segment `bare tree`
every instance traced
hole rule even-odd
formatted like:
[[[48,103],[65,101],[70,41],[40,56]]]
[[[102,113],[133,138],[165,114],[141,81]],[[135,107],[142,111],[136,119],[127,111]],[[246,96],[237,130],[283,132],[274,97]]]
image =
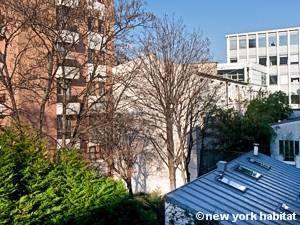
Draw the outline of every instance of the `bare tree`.
[[[166,15],[162,20],[156,20],[152,28],[148,30],[142,39],[140,48],[141,54],[140,60],[141,64],[141,72],[136,84],[135,95],[139,97],[138,102],[143,110],[143,114],[150,124],[154,131],[149,137],[159,156],[168,169],[169,174],[170,188],[175,190],[176,186],[176,170],[181,169],[185,180],[188,180],[188,166],[191,148],[187,148],[187,135],[208,109],[215,105],[215,100],[216,87],[212,88],[209,84],[209,79],[201,75],[201,73],[211,73],[213,68],[209,62],[209,43],[207,39],[203,39],[201,35],[197,32],[189,33],[181,21],[173,18],[169,19]]]
[[[60,118],[60,134],[62,141],[61,146],[65,147],[67,143],[66,138],[70,139],[69,146],[73,146],[81,140],[86,138],[85,134],[90,127],[86,125],[89,118],[101,109],[101,115],[105,115],[105,119],[111,119],[108,112],[112,110],[113,92],[113,85],[112,67],[115,63],[115,48],[114,44],[116,39],[121,43],[134,28],[142,26],[152,19],[152,15],[144,10],[142,1],[138,0],[123,1],[119,0],[113,9],[112,1],[107,1],[106,7],[103,14],[95,9],[96,1],[71,1],[67,0],[60,6],[56,5],[56,1],[44,0],[32,1],[14,0],[0,1],[4,9],[1,13],[1,27],[5,28],[5,33],[2,38],[1,52],[2,56],[0,60],[2,64],[1,70],[3,90],[8,92],[11,100],[7,106],[10,110],[13,117],[19,120],[19,112],[36,128],[41,136],[48,135],[47,130],[48,124],[57,118],[48,118],[47,106],[55,104],[58,100],[62,105],[62,110]],[[76,108],[69,106],[75,99],[80,103],[80,107]],[[19,105],[15,99],[19,97],[21,91],[23,95]],[[18,46],[17,56],[12,54],[15,47]],[[73,116],[69,119],[70,111]],[[72,85],[75,81],[78,85]]]

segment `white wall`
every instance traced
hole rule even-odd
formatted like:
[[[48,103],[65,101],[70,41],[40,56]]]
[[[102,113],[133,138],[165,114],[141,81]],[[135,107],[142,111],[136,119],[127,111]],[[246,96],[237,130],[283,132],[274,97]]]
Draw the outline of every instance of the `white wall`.
[[[283,157],[279,154],[279,140],[299,140],[300,142],[300,121],[292,121],[294,122],[285,123],[274,125],[272,127],[274,130],[276,134],[273,139],[271,143],[271,156],[276,159],[279,160],[283,161]],[[295,163],[288,162],[291,164],[295,165]]]

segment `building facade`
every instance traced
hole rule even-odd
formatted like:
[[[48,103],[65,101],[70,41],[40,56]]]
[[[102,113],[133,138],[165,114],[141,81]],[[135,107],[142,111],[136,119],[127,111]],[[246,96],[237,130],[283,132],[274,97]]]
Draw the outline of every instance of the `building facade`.
[[[300,168],[300,129],[299,131],[300,123],[300,111],[295,109],[288,119],[272,124],[273,129],[275,134],[272,139],[270,147],[271,147],[271,153],[272,157],[276,159],[292,165],[294,165],[298,168]]]
[[[300,34],[300,27],[291,28],[272,30],[244,33],[230,34],[226,36],[227,48],[227,63],[246,63],[259,64],[267,67],[267,84],[269,92],[280,91],[284,91],[289,97],[289,102],[293,108],[300,108],[300,66],[299,62],[300,50],[299,40]]]
[[[87,129],[87,125],[92,121],[93,114],[103,110],[103,100],[108,101],[111,92],[112,68],[114,61],[114,42],[112,37],[113,15],[113,0],[56,0],[52,2],[42,0],[38,1],[7,1],[0,1],[2,38],[0,39],[1,65],[1,74],[3,78],[1,84],[1,126],[9,125],[17,113],[23,122],[30,125],[35,129],[41,129],[48,142],[48,148],[54,151],[50,154],[55,154],[56,150],[75,140],[77,146],[83,149],[87,158],[96,159],[97,150],[89,147],[90,140],[83,128]],[[30,23],[31,19],[37,23]],[[10,79],[12,85],[7,84]],[[25,27],[21,25],[27,23]]]

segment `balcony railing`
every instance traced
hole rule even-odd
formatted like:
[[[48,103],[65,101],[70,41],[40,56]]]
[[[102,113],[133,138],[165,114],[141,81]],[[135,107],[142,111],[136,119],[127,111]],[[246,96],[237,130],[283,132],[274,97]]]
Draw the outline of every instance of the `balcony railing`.
[[[74,8],[75,6],[76,8],[79,4],[79,0],[55,0],[55,4],[58,5],[63,5]]]
[[[76,67],[66,66],[59,66],[56,73],[56,78],[74,79],[79,79],[80,77],[80,69]]]
[[[63,31],[59,31],[60,35],[60,40],[57,41],[67,43],[71,44],[75,44],[74,45],[79,43],[80,39],[80,34],[78,32],[74,32],[69,30],[61,30]]]
[[[92,10],[98,14],[98,18],[100,19],[104,19],[105,15],[106,9],[104,4],[99,2],[98,0],[87,0],[88,9],[91,10]]]

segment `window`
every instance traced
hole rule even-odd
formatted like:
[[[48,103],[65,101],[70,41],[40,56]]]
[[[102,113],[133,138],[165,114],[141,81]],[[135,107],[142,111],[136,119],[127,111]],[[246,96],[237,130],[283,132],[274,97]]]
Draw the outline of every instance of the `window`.
[[[57,128],[58,136],[60,136],[64,134],[63,129],[63,117],[61,116],[57,116]],[[66,120],[66,125],[65,123],[66,128],[65,133],[66,137],[70,137],[71,136],[72,128],[72,123],[71,119],[67,117]]]
[[[249,162],[250,162],[261,167],[266,169],[269,170],[271,169],[271,166],[263,162],[256,159],[250,158],[249,157]]]
[[[267,62],[267,58],[265,57],[259,57],[259,64],[262,65],[266,66]]]
[[[298,45],[299,43],[299,35],[297,31],[293,31],[295,32],[291,32],[290,37],[290,45]]]
[[[104,34],[105,32],[105,22],[104,21],[99,19],[98,22],[98,33]]]
[[[277,65],[277,56],[270,56],[269,58],[270,62],[271,67],[273,65]]]
[[[299,83],[300,80],[298,76],[298,78],[294,77],[295,78],[291,78],[291,82],[294,83]]]
[[[239,48],[241,49],[245,49],[247,46],[246,37],[244,36],[242,37],[240,37],[239,42]]]
[[[290,58],[290,64],[299,64],[299,58],[298,54],[294,54],[296,55],[291,55]]]
[[[87,21],[88,31],[94,31],[95,23],[95,21],[93,17],[88,17],[88,23]]]
[[[286,46],[287,44],[287,34],[285,33],[283,34],[279,34],[279,45],[282,46]]]
[[[62,96],[64,93],[65,90],[66,92],[66,94],[67,96],[71,96],[71,80],[67,79],[60,79],[58,83],[57,84],[57,94],[58,96]]]
[[[280,65],[287,65],[288,63],[288,57],[286,56],[280,56]]]
[[[237,58],[231,58],[230,61],[230,63],[237,63]]]
[[[260,47],[266,47],[266,39],[265,35],[260,35],[258,39],[259,44],[258,42],[259,46]]]
[[[300,96],[299,95],[294,95],[293,94],[291,95],[291,102],[292,104],[300,104]],[[296,78],[296,79],[298,79],[297,81],[299,82],[299,78]],[[292,79],[295,79],[295,78],[292,78]],[[292,81],[293,82],[293,81]]]
[[[237,40],[235,39],[230,39],[230,50],[236,50],[237,48]]]
[[[280,140],[279,143],[279,151],[280,155],[282,155],[284,159],[284,161],[295,161],[295,156],[298,152],[299,154],[299,141],[289,140]]]
[[[235,168],[236,171],[245,175],[253,178],[258,179],[263,175],[249,168],[248,168],[240,165]]]
[[[277,45],[277,39],[276,34],[270,34],[269,37],[269,47],[272,47]]]
[[[96,158],[96,152],[97,154],[96,150],[96,146],[90,146],[89,149],[89,156],[90,160],[95,160]]]
[[[88,62],[93,62],[94,61],[95,53],[96,53],[95,49],[88,49]]]
[[[276,85],[277,83],[278,78],[277,75],[270,75],[270,83],[269,81],[270,85]]]
[[[256,46],[256,37],[254,36],[249,36],[249,48],[255,48]]]
[[[222,183],[234,188],[240,191],[245,192],[247,189],[247,187],[234,181],[229,179],[230,178],[223,177],[219,177],[221,178],[216,179]]]

